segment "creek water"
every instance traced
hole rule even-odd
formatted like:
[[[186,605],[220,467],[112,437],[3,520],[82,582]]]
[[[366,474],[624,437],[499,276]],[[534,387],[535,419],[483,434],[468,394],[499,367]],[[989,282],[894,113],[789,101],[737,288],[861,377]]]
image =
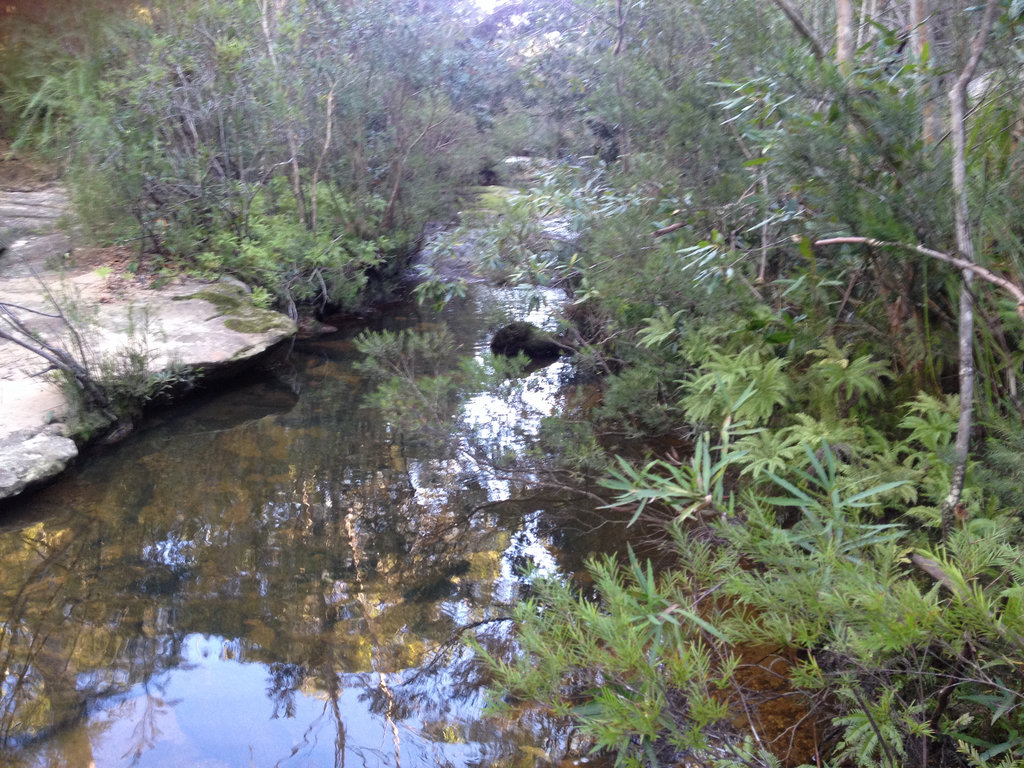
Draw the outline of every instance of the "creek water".
[[[387,414],[368,406],[352,329],[298,345],[269,373],[256,372],[230,390],[197,396],[149,422],[118,446],[95,452],[57,483],[4,510],[0,523],[0,762],[12,766],[204,766],[533,766],[566,753],[567,727],[534,709],[499,719],[482,715],[484,672],[459,640],[461,628],[494,647],[511,648],[508,614],[528,589],[521,575],[524,566],[571,575],[585,554],[605,547],[586,526],[573,525],[584,505],[563,494],[540,496],[530,475],[497,472],[466,448],[473,435],[514,454],[544,415],[560,412],[570,391],[565,361],[532,373],[513,402],[481,391],[459,391],[457,432],[450,441],[406,440]],[[545,316],[535,294],[476,287],[468,298],[425,320],[414,307],[398,307],[378,327],[424,329],[447,325],[461,346],[458,355],[485,358],[489,331],[510,319]]]

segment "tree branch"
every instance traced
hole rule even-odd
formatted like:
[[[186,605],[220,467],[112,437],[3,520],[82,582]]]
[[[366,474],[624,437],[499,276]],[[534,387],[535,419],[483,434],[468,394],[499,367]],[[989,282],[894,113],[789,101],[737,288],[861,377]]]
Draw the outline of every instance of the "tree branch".
[[[676,222],[672,224],[654,231],[651,235],[656,238],[663,236],[682,228],[686,226],[688,222]]]
[[[1016,310],[1019,317],[1024,321],[1024,287],[1017,284],[985,267],[963,258],[931,249],[920,245],[878,240],[871,238],[850,236],[830,238],[813,241],[813,246],[824,246],[842,244],[857,244],[875,247],[893,247],[916,252],[971,273],[979,278],[1004,290],[1017,301]]]
[[[86,395],[90,404],[95,407],[108,418],[116,418],[109,408],[109,398],[103,387],[98,383],[85,366],[65,350],[47,342],[27,327],[21,319],[10,309],[11,305],[0,303],[0,316],[14,332],[0,328],[0,338],[11,342],[39,356],[52,366],[68,375]]]
[[[775,3],[782,11],[792,23],[796,29],[808,42],[816,59],[820,61],[826,59],[824,48],[798,9],[793,6],[788,0],[774,0]]]

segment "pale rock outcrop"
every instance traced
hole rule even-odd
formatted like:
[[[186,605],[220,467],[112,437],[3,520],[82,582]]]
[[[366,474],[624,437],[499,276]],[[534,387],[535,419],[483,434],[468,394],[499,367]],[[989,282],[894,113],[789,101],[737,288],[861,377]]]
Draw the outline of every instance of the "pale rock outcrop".
[[[74,321],[87,356],[94,360],[117,355],[130,346],[143,347],[151,373],[171,369],[198,372],[203,380],[234,372],[296,332],[295,324],[282,314],[254,307],[243,285],[206,282],[178,276],[157,287],[137,279],[116,260],[104,260],[110,252],[73,248],[72,240],[56,224],[69,208],[66,193],[58,184],[26,191],[0,189],[0,222],[4,228],[6,249],[0,253],[0,309],[6,306],[41,337],[72,350],[76,343],[55,305],[82,319]],[[46,360],[9,340],[0,339],[0,499],[11,497],[64,471],[79,451],[63,423],[70,410]],[[0,329],[11,331],[0,314]]]

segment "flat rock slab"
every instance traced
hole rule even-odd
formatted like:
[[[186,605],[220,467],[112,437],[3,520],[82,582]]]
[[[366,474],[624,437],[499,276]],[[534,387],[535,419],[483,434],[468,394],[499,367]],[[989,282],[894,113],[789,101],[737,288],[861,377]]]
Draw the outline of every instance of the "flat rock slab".
[[[295,333],[295,324],[282,314],[254,307],[243,286],[177,277],[156,286],[122,269],[129,261],[116,249],[73,249],[72,239],[57,226],[68,210],[67,194],[59,185],[52,185],[28,191],[0,189],[0,227],[4,230],[7,249],[0,254],[0,311],[5,306],[40,336],[78,354],[94,367],[102,360],[115,360],[129,349],[143,352],[151,373],[180,369],[208,378],[255,357]],[[71,413],[47,360],[7,339],[0,339],[0,500],[61,473],[78,452],[74,441],[68,435],[64,422]],[[13,332],[0,313],[0,331]]]
[[[11,433],[0,439],[0,499],[16,495],[25,489],[60,474],[79,453],[75,441],[63,435],[56,425],[37,432],[32,428]]]

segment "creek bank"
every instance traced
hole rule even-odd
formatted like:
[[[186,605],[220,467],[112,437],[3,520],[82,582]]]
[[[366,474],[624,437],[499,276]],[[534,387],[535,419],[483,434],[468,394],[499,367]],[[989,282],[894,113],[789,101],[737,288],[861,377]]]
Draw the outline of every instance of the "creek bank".
[[[4,248],[0,253],[0,306],[10,306],[29,319],[32,332],[69,347],[74,343],[62,318],[53,311],[55,303],[70,315],[88,318],[80,329],[90,358],[111,360],[133,348],[145,351],[149,373],[182,377],[197,373],[206,382],[234,377],[271,348],[296,334],[296,325],[286,316],[253,306],[244,287],[232,281],[213,284],[179,275],[165,282],[147,281],[132,272],[133,254],[126,248],[104,249],[78,248],[66,227],[70,204],[65,189],[51,178],[35,178],[26,183],[0,183],[0,224]],[[72,436],[68,423],[75,415],[52,376],[52,367],[42,358],[11,341],[0,338],[0,501],[60,475],[78,455],[80,444]],[[479,223],[495,218],[494,200],[518,194],[514,187],[483,187],[475,205],[461,217],[475,222],[455,247],[436,248],[436,239],[450,232],[448,224],[427,232],[427,243],[420,253],[420,263],[428,265],[440,281],[488,282],[491,276],[479,274],[478,240],[484,232]],[[554,217],[540,222],[541,238],[555,248],[572,243],[575,237],[563,219]],[[521,181],[531,179],[536,171],[530,159],[518,158],[506,162],[506,174]],[[297,330],[302,337],[335,331],[336,327],[310,320]],[[557,358],[558,354],[535,355],[525,350],[529,357]],[[4,166],[4,179],[11,178],[11,168]],[[94,433],[110,425],[93,425]]]
[[[67,194],[59,184],[51,184],[30,189],[0,188],[0,221],[6,232],[6,248],[0,255],[0,305],[15,313],[35,335],[71,350],[76,344],[65,317],[76,317],[75,329],[82,339],[81,348],[94,365],[99,359],[115,362],[129,350],[142,351],[150,374],[198,375],[205,381],[231,377],[297,331],[294,323],[282,314],[255,307],[242,287],[227,283],[212,283],[180,276],[162,282],[139,279],[128,267],[132,260],[125,249],[91,249],[74,247],[72,238],[58,225],[69,209]],[[61,474],[78,454],[80,446],[71,436],[67,421],[75,415],[52,375],[52,367],[46,360],[9,339],[0,339],[0,501]],[[11,333],[12,327],[0,324],[0,330]]]

